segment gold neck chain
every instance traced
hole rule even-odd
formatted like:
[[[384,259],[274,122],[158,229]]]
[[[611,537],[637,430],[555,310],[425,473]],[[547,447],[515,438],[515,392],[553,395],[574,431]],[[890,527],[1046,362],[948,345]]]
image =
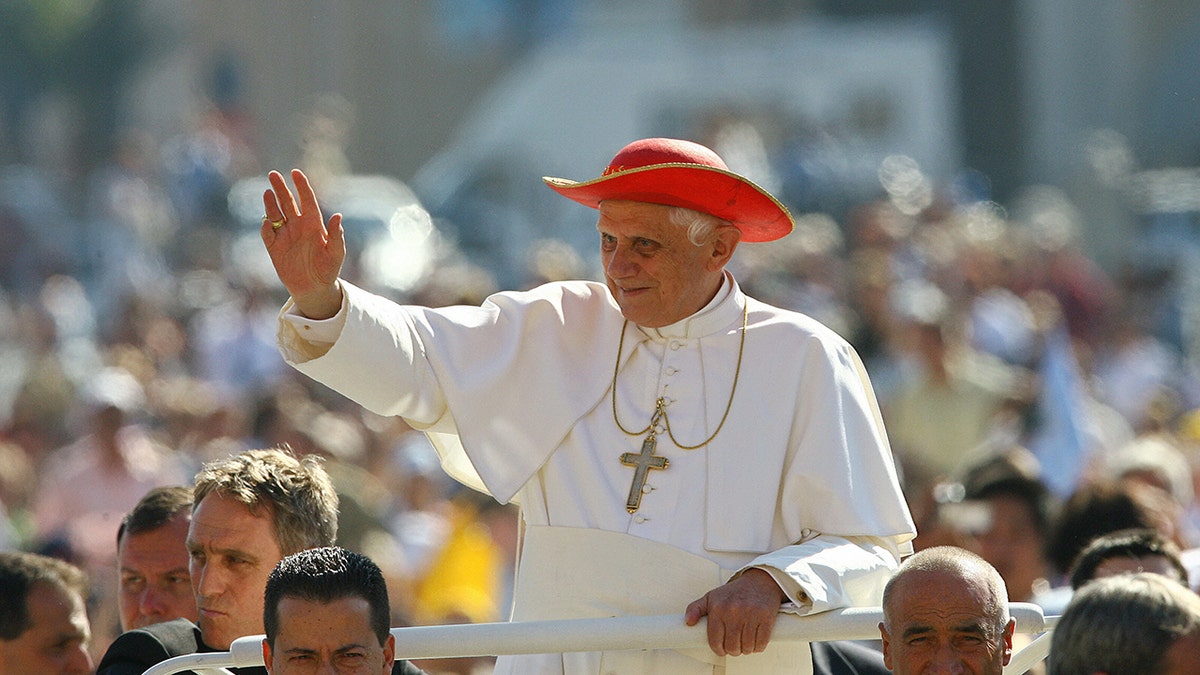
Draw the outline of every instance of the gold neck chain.
[[[612,412],[614,420],[621,431],[630,436],[639,436],[647,432],[654,436],[654,428],[661,418],[671,441],[682,450],[698,449],[712,441],[720,431],[729,415],[740,375],[740,369],[744,352],[745,338],[748,320],[748,306],[743,309],[743,320],[737,361],[733,383],[724,413],[715,431],[706,440],[694,445],[683,445],[673,436],[668,416],[665,409],[666,403],[664,398],[660,396],[655,403],[655,410],[648,425],[639,431],[628,430],[621,423],[617,414],[616,397],[616,386],[624,340],[628,319],[623,325],[612,382]]]

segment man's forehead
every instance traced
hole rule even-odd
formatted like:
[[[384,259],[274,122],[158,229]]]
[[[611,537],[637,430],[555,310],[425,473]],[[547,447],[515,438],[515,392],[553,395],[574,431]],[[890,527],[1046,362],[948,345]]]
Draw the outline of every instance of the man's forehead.
[[[601,222],[632,223],[649,223],[670,224],[670,212],[673,207],[655,203],[624,200],[610,200],[601,203],[599,210]]]
[[[926,615],[933,617],[956,613],[982,616],[989,604],[990,596],[987,585],[982,579],[939,570],[916,570],[907,573],[897,581],[891,596],[892,613],[897,617]]]
[[[922,611],[903,617],[896,628],[901,635],[908,635],[943,632],[948,633],[966,633],[981,634],[987,631],[987,623],[979,613],[956,611]]]
[[[118,554],[121,559],[136,557],[173,557],[185,552],[184,543],[190,528],[190,513],[184,517],[177,517],[153,529],[126,534],[122,539]]]
[[[80,636],[87,637],[89,627],[83,600],[75,593],[58,585],[45,582],[38,582],[31,587],[27,602],[28,609],[35,628],[48,632],[69,637]]]
[[[917,569],[907,571],[898,579],[894,590],[897,594],[939,596],[948,592],[961,593],[965,592],[973,593],[987,588],[985,581],[977,575],[965,570],[961,571],[938,569]]]
[[[186,539],[188,547],[214,540],[233,543],[240,542],[258,548],[267,543],[275,544],[275,533],[271,510],[264,508],[253,509],[247,505],[235,500],[214,494],[206,497],[197,507],[192,516]]]
[[[379,647],[378,641],[371,626],[371,606],[366,598],[359,596],[345,596],[326,601],[285,594],[279,600],[277,607],[280,621],[277,638],[279,649],[312,649],[322,645],[339,647],[353,646]]]

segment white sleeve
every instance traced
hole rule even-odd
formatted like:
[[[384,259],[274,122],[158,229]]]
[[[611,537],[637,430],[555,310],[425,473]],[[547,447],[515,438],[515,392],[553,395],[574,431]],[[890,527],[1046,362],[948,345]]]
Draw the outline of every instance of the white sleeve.
[[[411,317],[404,307],[384,298],[367,293],[348,283],[343,283],[343,304],[337,315],[324,321],[314,321],[297,314],[290,299],[281,312],[277,339],[280,351],[287,362],[300,371],[380,415],[401,415],[419,429],[434,424],[445,415],[446,403],[442,389],[425,355]]]
[[[884,538],[870,537],[842,537],[819,535],[812,539],[762,555],[752,561],[743,569],[760,568],[771,574],[795,606],[783,608],[803,615],[849,606],[872,606],[881,604],[883,588],[898,566],[900,554],[895,545]]]
[[[332,345],[337,339],[345,323],[346,315],[346,305],[344,300],[339,312],[332,317],[322,320],[311,319],[301,314],[290,299],[280,312],[280,320],[290,325],[300,339],[311,343]]]

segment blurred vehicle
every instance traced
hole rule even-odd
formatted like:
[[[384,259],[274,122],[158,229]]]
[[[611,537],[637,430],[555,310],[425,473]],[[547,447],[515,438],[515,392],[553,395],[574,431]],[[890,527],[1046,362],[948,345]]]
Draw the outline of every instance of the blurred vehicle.
[[[600,23],[535,48],[480,98],[450,143],[418,172],[410,182],[443,231],[455,232],[460,248],[476,262],[489,268],[504,288],[522,284],[528,244],[551,237],[568,242],[589,260],[595,260],[595,215],[546,189],[539,179],[544,175],[584,180],[598,176],[616,151],[634,138],[656,136],[688,138],[711,146],[735,170],[771,191],[796,213],[821,212],[833,215],[880,192],[880,166],[887,157],[902,155],[927,175],[950,176],[960,167],[953,52],[948,28],[938,21],[904,19],[857,22],[816,20],[719,27],[648,23],[640,30]]]

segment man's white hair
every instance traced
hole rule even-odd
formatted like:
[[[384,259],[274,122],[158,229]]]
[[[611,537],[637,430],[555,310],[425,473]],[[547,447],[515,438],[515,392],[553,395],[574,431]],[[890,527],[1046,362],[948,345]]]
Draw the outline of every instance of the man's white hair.
[[[734,227],[731,222],[724,220],[710,214],[683,207],[671,206],[669,212],[669,219],[671,223],[686,228],[688,240],[697,246],[702,246],[713,238],[718,229],[724,227]]]

